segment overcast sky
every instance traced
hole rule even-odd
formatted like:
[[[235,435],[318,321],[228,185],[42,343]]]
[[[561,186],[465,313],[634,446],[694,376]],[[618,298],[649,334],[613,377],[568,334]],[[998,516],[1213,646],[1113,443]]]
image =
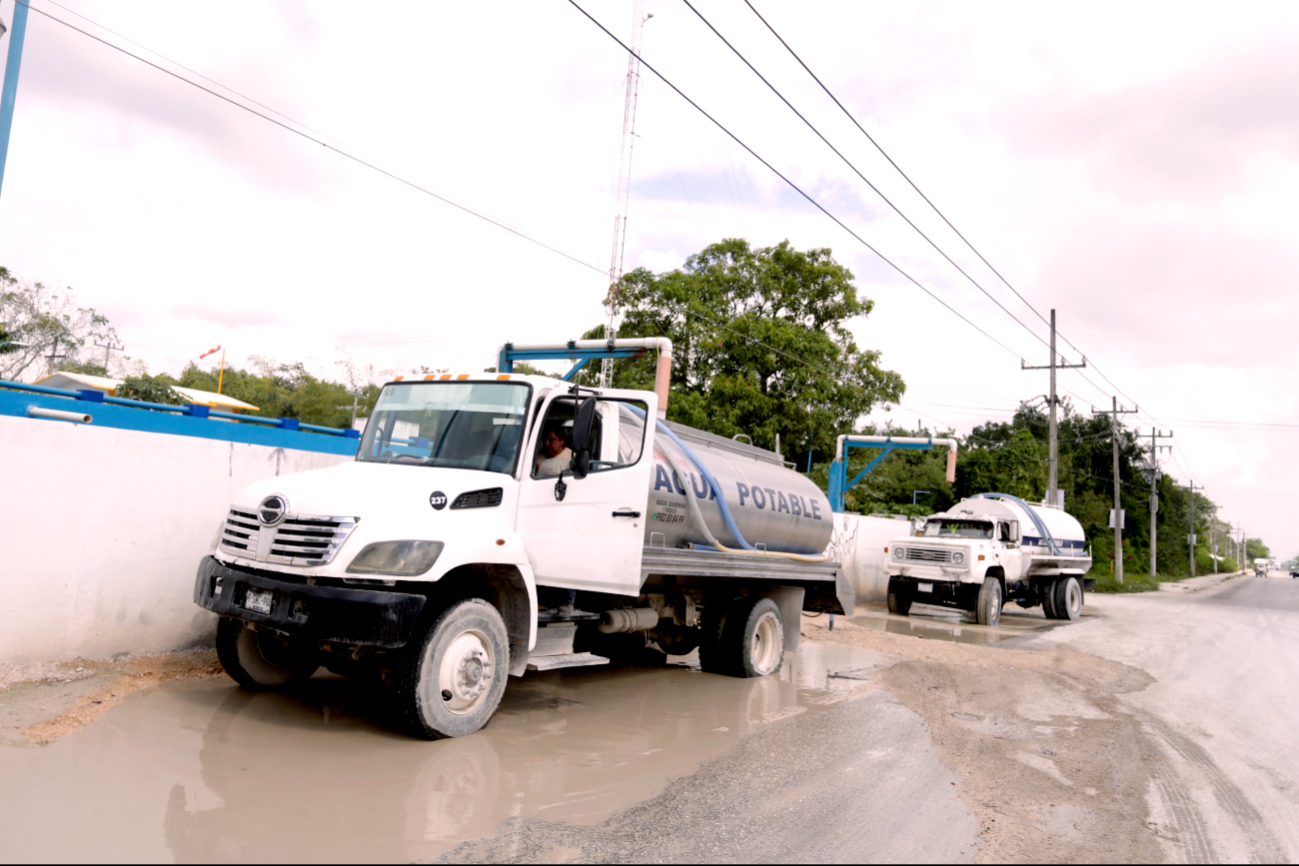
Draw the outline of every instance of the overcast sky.
[[[254,355],[297,361],[333,377],[344,354],[377,370],[487,367],[500,343],[568,339],[603,320],[627,55],[566,0],[484,3],[249,2],[237,5],[31,0],[40,9],[267,114],[426,189],[481,212],[581,261],[576,262],[506,232],[32,12],[0,210],[0,262],[19,276],[67,286],[111,318],[130,355],[171,373],[219,342],[238,366]],[[1061,334],[1089,360],[1087,370],[1061,373],[1061,387],[1083,413],[1119,397],[1132,428],[1175,431],[1165,472],[1203,485],[1227,518],[1287,556],[1299,552],[1295,325],[1299,320],[1299,219],[1299,4],[785,3],[753,3],[903,169],[1041,314],[1057,308]],[[908,383],[894,422],[963,432],[1047,391],[1046,378],[1019,365],[1047,363],[1046,327],[930,210],[786,52],[742,0],[692,0],[697,8],[886,195],[1026,325],[1023,329],[931,249],[805,127],[680,0],[647,0],[643,53],[649,63],[874,246],[1004,346],[984,336],[899,276],[760,164],[646,70],[640,97],[625,266],[667,270],[722,237],[832,249],[876,308],[852,330]],[[632,31],[632,0],[579,0],[624,41]]]

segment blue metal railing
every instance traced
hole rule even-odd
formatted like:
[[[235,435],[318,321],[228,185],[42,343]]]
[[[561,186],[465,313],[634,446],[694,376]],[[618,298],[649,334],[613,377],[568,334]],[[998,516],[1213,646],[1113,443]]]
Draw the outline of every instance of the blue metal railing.
[[[0,389],[19,391],[66,398],[91,403],[103,403],[151,411],[160,411],[197,418],[207,418],[266,426],[286,430],[303,431],[348,439],[360,438],[360,432],[350,428],[335,428],[301,422],[297,419],[285,418],[266,418],[216,410],[204,405],[189,403],[179,405],[163,404],[117,397],[95,389],[72,390],[10,381],[0,379]]]

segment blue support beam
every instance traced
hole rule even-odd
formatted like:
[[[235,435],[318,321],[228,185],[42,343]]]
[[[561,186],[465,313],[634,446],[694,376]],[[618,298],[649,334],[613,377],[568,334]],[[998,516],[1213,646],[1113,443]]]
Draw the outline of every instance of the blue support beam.
[[[0,91],[0,188],[2,188],[12,125],[28,12],[28,5],[20,0],[15,3],[13,22],[9,35],[9,42],[3,87]]]
[[[517,349],[510,343],[505,344],[498,358],[497,373],[513,373],[514,362],[539,360],[574,359],[580,361],[563,379],[567,381],[589,361],[607,358],[634,358],[643,356],[647,351],[643,348],[621,348],[615,347],[579,348],[571,342],[566,346],[553,349]]]
[[[893,442],[864,444],[845,442],[844,457],[833,461],[830,468],[828,497],[834,512],[843,512],[845,507],[846,492],[854,486],[880,463],[888,454],[897,449],[912,450],[932,450],[932,443],[911,443]],[[851,448],[876,448],[882,451],[865,468],[849,481],[847,479],[847,465]]]

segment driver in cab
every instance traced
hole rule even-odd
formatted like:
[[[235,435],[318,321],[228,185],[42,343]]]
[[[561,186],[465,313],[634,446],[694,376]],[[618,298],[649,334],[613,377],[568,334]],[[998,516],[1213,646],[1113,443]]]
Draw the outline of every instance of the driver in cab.
[[[547,427],[541,441],[534,465],[534,477],[539,478],[554,477],[569,468],[573,455],[571,449],[566,446],[566,435],[563,427],[557,424]]]

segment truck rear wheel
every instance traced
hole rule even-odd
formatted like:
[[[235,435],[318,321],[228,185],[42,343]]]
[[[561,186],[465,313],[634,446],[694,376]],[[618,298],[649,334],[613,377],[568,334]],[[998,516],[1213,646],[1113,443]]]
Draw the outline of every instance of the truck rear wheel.
[[[987,577],[984,582],[979,592],[977,601],[976,616],[978,624],[988,626],[995,626],[999,624],[1003,603],[1003,596],[1001,582],[997,577]]]
[[[1056,607],[1056,599],[1058,584],[1058,579],[1051,578],[1043,581],[1038,584],[1039,591],[1042,599],[1042,605],[1045,616],[1050,619],[1058,619]]]
[[[403,722],[415,735],[430,739],[457,737],[474,733],[486,725],[497,709],[505,688],[509,669],[509,648],[506,627],[497,609],[482,599],[472,598],[456,602],[448,607],[420,634],[413,639],[397,671],[396,683],[398,710]]]
[[[706,641],[700,645],[700,664],[704,671],[743,678],[767,676],[779,670],[783,661],[784,643],[784,628],[779,609],[772,599],[764,597],[739,597],[730,602],[724,610],[717,628],[716,641]]]
[[[1084,600],[1083,590],[1077,578],[1073,576],[1067,576],[1055,581],[1055,600],[1054,605],[1057,619],[1075,621],[1080,618]]]
[[[907,616],[911,607],[913,599],[904,584],[890,579],[887,595],[887,608],[890,613]]]
[[[216,647],[219,660],[227,674],[241,686],[253,690],[274,689],[296,681],[307,680],[318,669],[319,663],[315,652],[281,638],[267,630],[253,630],[242,620],[231,617],[222,617],[217,626]]]

